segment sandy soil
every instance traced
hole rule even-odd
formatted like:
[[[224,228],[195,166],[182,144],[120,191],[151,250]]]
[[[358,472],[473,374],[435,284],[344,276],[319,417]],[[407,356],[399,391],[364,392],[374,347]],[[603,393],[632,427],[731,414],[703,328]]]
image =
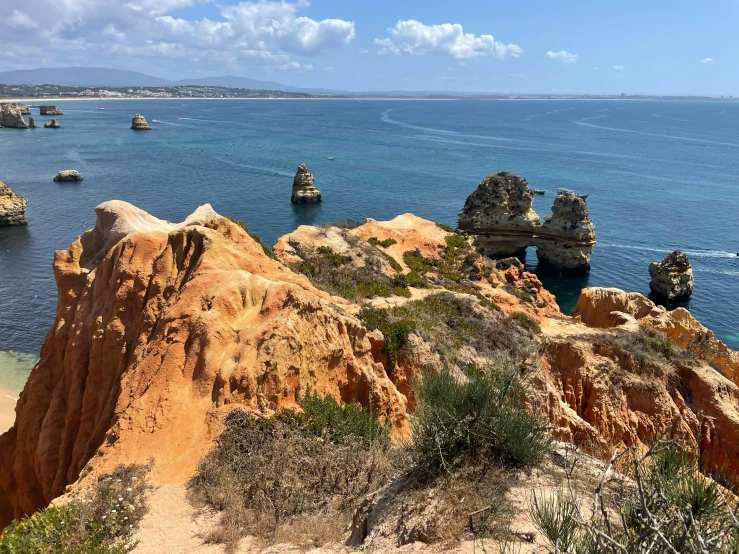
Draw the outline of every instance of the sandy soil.
[[[13,391],[4,388],[0,388],[0,435],[7,430],[13,425],[15,418],[15,407],[17,399],[17,394]]]

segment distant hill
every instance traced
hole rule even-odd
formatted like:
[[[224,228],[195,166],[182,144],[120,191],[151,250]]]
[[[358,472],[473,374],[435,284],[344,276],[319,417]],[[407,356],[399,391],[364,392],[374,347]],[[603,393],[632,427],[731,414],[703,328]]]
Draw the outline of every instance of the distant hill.
[[[67,68],[45,68],[0,72],[0,83],[12,85],[41,85],[48,84],[72,86],[97,87],[114,87],[192,85],[205,86],[215,86],[233,88],[256,89],[319,94],[341,93],[341,91],[334,91],[326,89],[316,89],[295,87],[271,81],[264,81],[241,77],[227,76],[185,79],[174,81],[137,72],[103,68],[83,67],[69,67]]]

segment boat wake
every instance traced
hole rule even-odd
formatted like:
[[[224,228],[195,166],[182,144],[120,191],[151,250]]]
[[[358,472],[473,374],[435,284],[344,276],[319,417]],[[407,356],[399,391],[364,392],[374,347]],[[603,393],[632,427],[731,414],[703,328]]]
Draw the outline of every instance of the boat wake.
[[[727,252],[718,250],[680,250],[684,253],[691,257],[704,258],[735,258],[737,257],[736,253]],[[662,248],[647,247],[643,246],[607,243],[598,243],[598,246],[608,248],[615,248],[670,254],[673,250]]]
[[[158,123],[171,126],[180,127],[186,127],[183,125],[179,124],[165,121],[154,119],[152,119],[152,122]]]
[[[544,113],[533,114],[520,120],[525,122],[537,117],[550,115],[561,112],[573,110],[576,108],[570,107],[568,108],[564,108],[552,110]]]
[[[611,131],[620,132],[665,138],[684,141],[711,144],[739,148],[739,144],[712,141],[704,139],[673,135],[668,135],[643,131],[634,130],[597,125],[592,123],[589,123],[582,119],[578,120],[572,120],[572,123],[580,126],[593,128]]]
[[[660,119],[664,119],[677,121],[684,122],[691,122],[690,120],[668,116],[661,115],[657,113],[652,113],[652,117]]]

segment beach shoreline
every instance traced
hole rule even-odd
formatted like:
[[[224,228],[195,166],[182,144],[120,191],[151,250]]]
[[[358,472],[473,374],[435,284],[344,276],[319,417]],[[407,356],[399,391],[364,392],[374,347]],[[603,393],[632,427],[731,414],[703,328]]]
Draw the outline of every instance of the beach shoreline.
[[[3,387],[0,387],[0,435],[12,427],[15,421],[15,409],[18,398],[17,394],[15,392]]]

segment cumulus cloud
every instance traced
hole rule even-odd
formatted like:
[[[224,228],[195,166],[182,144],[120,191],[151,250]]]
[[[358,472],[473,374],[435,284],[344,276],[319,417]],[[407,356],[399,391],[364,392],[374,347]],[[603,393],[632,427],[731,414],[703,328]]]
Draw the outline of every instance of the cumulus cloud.
[[[564,63],[571,64],[577,62],[578,54],[573,54],[564,50],[562,50],[557,52],[551,51],[546,52],[546,57],[557,60],[561,61]]]
[[[702,64],[708,64],[713,63],[713,59],[709,57],[703,59],[699,62]]]
[[[15,9],[8,14],[3,12],[0,0],[0,48],[8,55],[23,54],[27,65],[130,65],[134,63],[152,64],[169,67],[174,63],[188,69],[213,69],[213,64],[231,67],[255,65],[281,69],[308,70],[310,65],[294,61],[292,56],[313,56],[348,45],[356,36],[354,22],[337,19],[315,20],[300,13],[311,4],[305,0],[292,2],[268,0],[246,1],[231,5],[216,5],[220,16],[210,19],[189,20],[176,16],[176,10],[207,0],[136,0],[120,3],[103,0],[24,0],[23,11]],[[146,72],[147,66],[138,68]]]
[[[524,52],[520,46],[513,44],[505,44],[495,40],[493,36],[485,34],[477,36],[471,33],[465,33],[461,25],[448,23],[437,25],[427,25],[415,20],[397,21],[396,26],[386,29],[390,37],[381,39],[375,39],[375,44],[381,47],[379,54],[410,55],[423,55],[428,54],[450,56],[459,59],[472,58],[482,56],[493,56],[502,59],[509,55],[513,57],[520,57]]]
[[[625,67],[621,65],[616,65],[615,67],[614,65],[614,70],[619,71],[621,71],[625,69]]]

